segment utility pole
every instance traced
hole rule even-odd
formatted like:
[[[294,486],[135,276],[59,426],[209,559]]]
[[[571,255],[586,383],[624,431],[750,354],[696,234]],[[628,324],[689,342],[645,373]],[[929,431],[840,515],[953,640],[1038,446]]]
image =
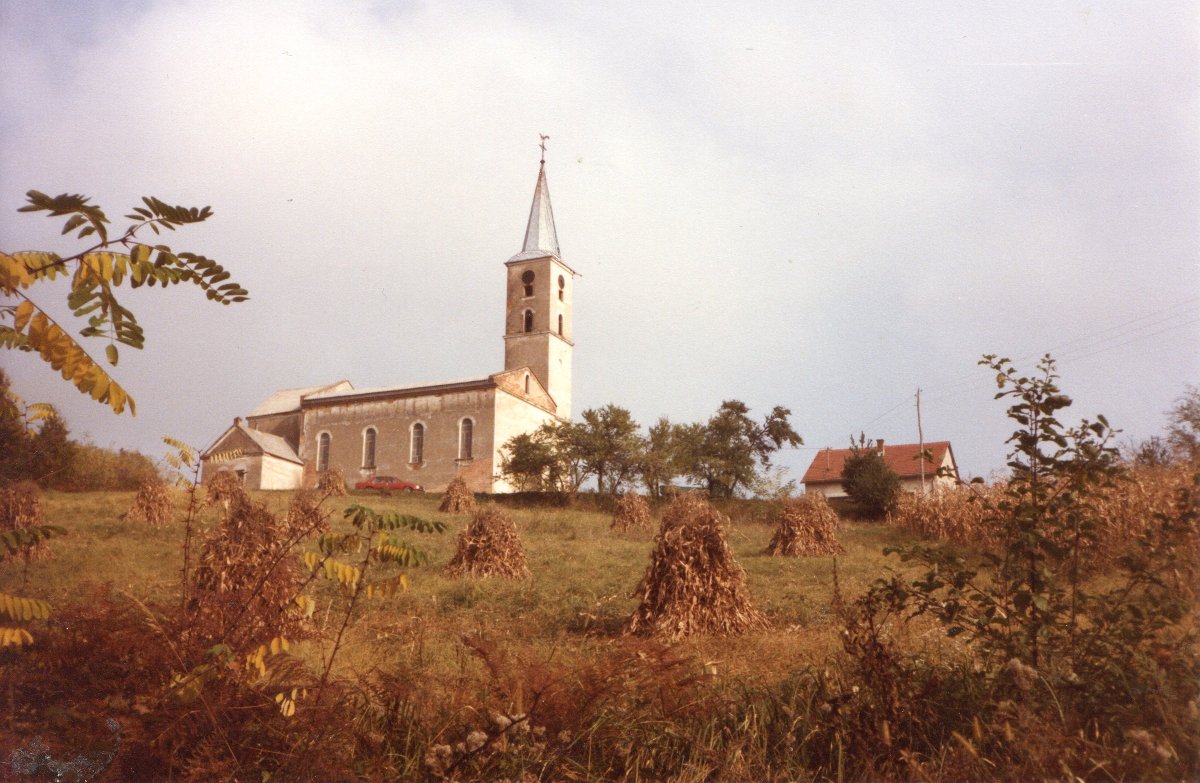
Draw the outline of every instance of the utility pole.
[[[916,406],[919,442],[919,453],[918,457],[920,465],[920,469],[922,496],[926,496],[925,459],[925,454],[921,416],[920,401],[921,389],[917,386],[916,395]]]

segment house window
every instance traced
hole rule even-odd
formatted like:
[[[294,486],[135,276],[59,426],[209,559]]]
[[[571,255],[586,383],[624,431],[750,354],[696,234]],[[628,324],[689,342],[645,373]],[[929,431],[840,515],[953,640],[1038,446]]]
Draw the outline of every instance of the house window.
[[[558,318],[558,333],[561,337],[563,334],[563,315],[559,313]]]
[[[533,296],[533,284],[535,277],[533,270],[526,270],[522,275],[521,279],[523,284],[524,296],[528,297]]]
[[[465,418],[460,422],[459,445],[459,459],[463,460],[472,459],[473,437],[473,420],[469,418]]]
[[[423,448],[425,428],[423,424],[418,422],[412,425],[411,431],[410,454],[410,462],[416,464],[423,463]]]
[[[324,472],[329,470],[329,454],[331,442],[331,435],[327,432],[322,432],[318,438],[317,463],[317,472]]]
[[[533,331],[533,310],[527,310],[524,312],[523,323],[523,330],[527,333]]]
[[[564,301],[565,279],[561,274],[558,278],[558,297],[560,301]]]
[[[369,427],[363,432],[363,454],[362,465],[364,469],[374,469],[376,466],[376,442],[377,432],[375,428]]]

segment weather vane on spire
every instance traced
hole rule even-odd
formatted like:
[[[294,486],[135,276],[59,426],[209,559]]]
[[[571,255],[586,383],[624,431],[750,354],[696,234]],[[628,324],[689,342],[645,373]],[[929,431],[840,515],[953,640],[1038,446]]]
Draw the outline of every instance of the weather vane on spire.
[[[541,163],[544,165],[545,161],[546,141],[550,139],[550,136],[539,133],[540,140],[541,158]]]

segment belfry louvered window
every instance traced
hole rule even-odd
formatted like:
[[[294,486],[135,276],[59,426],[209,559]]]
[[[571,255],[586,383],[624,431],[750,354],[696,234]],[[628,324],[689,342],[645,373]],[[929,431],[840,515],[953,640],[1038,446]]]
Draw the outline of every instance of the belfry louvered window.
[[[524,332],[528,333],[533,331],[533,327],[534,315],[532,310],[527,310],[524,312],[523,323],[523,328]]]

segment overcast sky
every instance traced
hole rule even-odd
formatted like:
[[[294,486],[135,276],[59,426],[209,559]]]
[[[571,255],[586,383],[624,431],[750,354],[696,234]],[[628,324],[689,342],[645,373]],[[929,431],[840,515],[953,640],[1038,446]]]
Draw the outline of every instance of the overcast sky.
[[[75,434],[159,456],[164,433],[205,446],[275,389],[348,379],[358,387],[452,380],[499,371],[503,363],[504,261],[519,250],[537,172],[539,132],[550,135],[547,173],[564,260],[576,270],[574,410],[617,402],[641,420],[703,421],[727,398],[742,399],[760,416],[776,404],[789,407],[806,446],[779,459],[798,480],[818,447],[845,447],[853,432],[903,443],[918,439],[914,392],[920,386],[925,439],[951,441],[963,473],[986,476],[1004,466],[1008,425],[980,355],[999,352],[1030,366],[1046,350],[1058,357],[1073,420],[1102,412],[1131,439],[1160,433],[1171,402],[1200,377],[1200,132],[1196,2],[842,2],[531,3],[76,1],[0,0],[0,249],[77,250],[53,220],[16,212],[28,189],[89,194],[116,222],[144,195],[215,209],[210,222],[174,233],[168,242],[218,259],[251,294],[250,302],[222,308],[189,287],[132,291],[126,298],[149,334],[144,352],[126,350],[114,375],[138,400],[137,418],[119,417],[76,392],[35,357],[5,351],[0,358],[23,398],[57,404]],[[39,303],[50,306],[62,291],[35,290]]]

